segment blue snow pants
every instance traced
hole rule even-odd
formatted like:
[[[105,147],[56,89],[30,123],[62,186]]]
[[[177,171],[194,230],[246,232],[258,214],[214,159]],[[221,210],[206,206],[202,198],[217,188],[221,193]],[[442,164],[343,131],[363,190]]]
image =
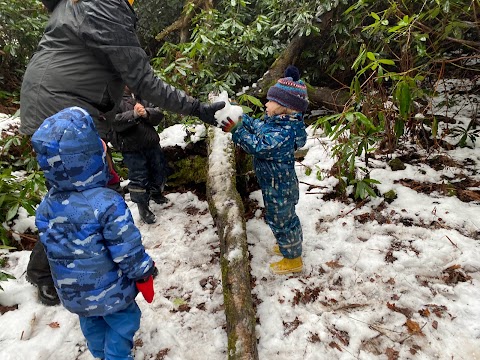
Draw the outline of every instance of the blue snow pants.
[[[128,187],[132,202],[148,204],[151,197],[159,196],[163,192],[167,177],[167,163],[160,145],[138,151],[122,153],[124,163],[128,169],[128,176],[129,182]]]
[[[279,163],[257,160],[254,161],[255,167],[255,172],[261,189],[265,207],[265,220],[271,229],[275,237],[283,256],[290,259],[298,257],[302,255],[303,232],[300,221],[295,211],[295,207],[299,199],[299,193],[298,180],[294,168],[294,163]]]
[[[133,358],[131,351],[134,345],[133,340],[134,335],[139,328],[140,324],[141,312],[135,300],[126,309],[104,316],[80,317],[80,325],[83,333],[87,341],[88,348],[94,357],[107,360],[132,360]]]

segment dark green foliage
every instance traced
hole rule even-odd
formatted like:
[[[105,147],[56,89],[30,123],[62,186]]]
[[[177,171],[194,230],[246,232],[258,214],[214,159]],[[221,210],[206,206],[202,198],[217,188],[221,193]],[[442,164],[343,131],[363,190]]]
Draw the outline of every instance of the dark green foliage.
[[[11,224],[11,222],[17,215],[20,208],[25,209],[29,215],[34,215],[36,206],[40,203],[42,197],[46,190],[43,174],[39,169],[28,138],[18,135],[13,136],[8,136],[0,140],[0,163],[1,167],[0,178],[0,223]],[[2,245],[9,246],[13,245],[10,230],[0,225],[0,237]]]
[[[480,0],[407,0],[400,2],[385,0],[303,0],[295,2],[293,11],[291,0],[222,0],[210,3],[175,1],[144,0],[133,3],[139,19],[137,31],[147,53],[153,57],[152,62],[159,77],[206,102],[208,92],[225,90],[252,114],[259,114],[263,108],[260,100],[245,94],[245,88],[257,82],[272,65],[293,38],[300,36],[308,37],[307,46],[295,57],[295,63],[302,71],[302,77],[312,86],[349,87],[351,97],[343,113],[319,120],[318,125],[339,142],[334,150],[337,157],[337,175],[345,186],[355,185],[358,198],[374,194],[368,190],[375,180],[368,178],[368,157],[379,148],[386,152],[393,152],[400,142],[410,138],[414,140],[426,133],[423,117],[415,117],[419,105],[435,91],[435,86],[446,71],[455,72],[458,77],[477,76],[480,66],[468,62],[479,52],[480,34],[479,26]],[[18,90],[19,79],[42,34],[47,15],[39,1],[0,1],[0,62],[0,98],[12,98]],[[21,185],[22,178],[14,180],[13,171],[25,170],[27,174],[37,174],[33,181],[40,185],[34,157],[9,151],[22,146],[19,139],[9,138],[2,140],[2,175],[13,197],[25,188],[27,192],[36,190]],[[187,27],[189,37],[186,42],[179,43],[179,32],[174,32],[159,42],[154,41],[155,36],[179,17],[183,10],[192,15],[192,21]],[[474,143],[478,135],[473,122],[467,127],[452,128],[452,135],[459,137],[459,146],[466,146],[467,139]],[[168,113],[165,125],[183,121],[190,122],[195,119]],[[11,208],[7,208],[3,199],[2,214],[16,214],[20,202],[9,199]],[[438,122],[434,119],[430,127],[432,136],[437,137]],[[365,168],[358,168],[354,158],[363,157]],[[392,107],[384,107],[388,100]],[[36,201],[32,195],[31,205]]]
[[[142,46],[149,56],[155,56],[161,44],[155,40],[155,36],[172,23],[181,13],[184,3],[183,1],[146,0],[134,2],[134,8],[138,18],[137,29],[137,33],[142,44]],[[174,35],[168,38],[169,41],[178,42],[178,38]]]
[[[0,271],[0,282],[2,281],[6,281],[10,279],[15,279],[15,277],[9,274],[2,271]],[[0,286],[0,290],[4,291],[3,290],[3,289],[1,285]]]
[[[363,156],[367,167],[370,153],[375,150],[374,146],[381,138],[382,124],[375,125],[373,121],[360,112],[352,111],[347,111],[343,113],[324,117],[317,122],[316,126],[324,128],[325,134],[338,142],[332,149],[332,153],[338,159],[334,166],[336,177],[341,181],[340,187],[343,193],[348,185],[353,185],[355,189],[354,195],[355,199],[363,199],[368,196],[374,197],[376,196],[370,185],[380,183],[376,180],[370,179],[368,175],[368,171],[364,168],[359,168],[356,162],[356,158]]]
[[[452,128],[450,135],[454,138],[460,138],[456,145],[462,148],[467,146],[467,141],[470,140],[471,144],[474,146],[477,139],[480,135],[480,129],[476,129],[476,119],[472,119],[466,127],[459,125]]]
[[[347,185],[355,185],[355,198],[363,198],[362,194],[375,195],[367,189],[374,179],[368,179],[368,153],[382,147],[382,151],[393,152],[401,139],[423,140],[426,144],[429,139],[422,139],[426,132],[422,116],[415,117],[417,110],[415,103],[428,103],[427,95],[433,94],[432,84],[441,80],[447,66],[454,70],[453,66],[458,66],[460,77],[480,72],[480,68],[466,65],[466,61],[470,60],[478,53],[480,33],[474,24],[478,21],[475,17],[480,5],[478,1],[464,1],[437,0],[392,2],[388,1],[369,1],[359,0],[349,7],[338,20],[350,27],[350,39],[345,38],[346,44],[354,40],[359,44],[358,53],[351,66],[353,79],[350,83],[351,98],[342,114],[319,119],[316,125],[323,127],[328,135],[340,141],[333,149],[337,159],[336,175],[346,191]],[[479,132],[472,127],[473,120],[467,128],[456,126],[451,135],[460,137],[459,146],[465,146],[467,138],[474,144]],[[366,170],[355,165],[354,156],[365,155]],[[438,124],[435,120],[431,125],[431,135],[437,136]],[[338,70],[335,64],[329,69],[333,75]],[[364,119],[368,119],[372,126],[365,127],[366,123]],[[345,121],[355,115],[353,121]]]
[[[258,79],[274,60],[286,43],[280,43],[274,36],[271,22],[267,16],[263,15],[259,3],[252,7],[246,1],[220,2],[215,9],[201,12],[193,18],[193,24],[190,41],[182,44],[165,43],[154,61],[154,65],[162,76],[170,82],[191,94],[205,99],[206,95],[211,91],[227,90],[231,94],[239,91],[244,86],[250,85]]]
[[[9,0],[0,2],[0,84],[2,84],[0,91],[0,103],[17,92],[21,77],[28,61],[36,48],[44,29],[47,18],[47,14],[40,1],[34,0]]]

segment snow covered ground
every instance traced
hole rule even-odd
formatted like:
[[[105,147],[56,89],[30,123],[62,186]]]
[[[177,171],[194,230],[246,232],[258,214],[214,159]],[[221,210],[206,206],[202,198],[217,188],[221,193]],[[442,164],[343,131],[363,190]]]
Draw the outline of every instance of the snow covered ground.
[[[478,147],[439,152],[433,155],[444,155],[465,166],[448,166],[435,170],[427,160],[405,165],[407,169],[393,172],[384,161],[373,160],[371,177],[380,181],[379,189],[382,194],[393,189],[399,196],[390,205],[379,197],[361,205],[330,200],[325,196],[335,185],[335,178],[317,176],[317,171],[326,174],[334,162],[330,150],[331,140],[309,128],[308,154],[296,168],[300,183],[300,199],[297,209],[304,232],[304,273],[294,276],[276,276],[268,272],[268,263],[278,259],[268,251],[274,243],[273,235],[261,216],[262,199],[259,190],[250,195],[259,207],[254,218],[247,221],[247,231],[258,320],[257,331],[259,358],[263,360],[338,359],[439,359],[472,360],[480,358],[480,202],[463,202],[454,196],[447,196],[437,191],[421,192],[404,185],[409,181],[438,183],[455,181],[462,175],[479,182],[480,153]],[[218,237],[206,203],[191,193],[169,193],[170,204],[151,206],[157,217],[157,224],[147,225],[140,222],[137,207],[126,198],[142,234],[145,246],[161,271],[155,282],[156,295],[152,304],[147,304],[140,295],[137,299],[142,311],[141,329],[136,335],[135,359],[196,360],[226,359],[227,343],[220,268]],[[1,282],[0,304],[4,306],[18,305],[18,309],[0,315],[0,360],[91,360],[75,314],[71,314],[60,306],[46,307],[36,301],[36,289],[25,280],[29,251],[4,253],[8,260],[5,270],[17,279]],[[177,125],[162,132],[162,143],[175,138],[175,143],[183,142],[182,127]],[[437,109],[437,113],[455,115],[458,121],[466,121],[472,116],[457,108]],[[23,215],[15,224],[18,230],[33,225],[33,219]],[[5,117],[0,120],[0,129],[15,120]],[[415,149],[420,158],[428,156],[422,149]],[[306,176],[305,165],[314,170]],[[472,187],[470,191],[479,192],[479,187]]]

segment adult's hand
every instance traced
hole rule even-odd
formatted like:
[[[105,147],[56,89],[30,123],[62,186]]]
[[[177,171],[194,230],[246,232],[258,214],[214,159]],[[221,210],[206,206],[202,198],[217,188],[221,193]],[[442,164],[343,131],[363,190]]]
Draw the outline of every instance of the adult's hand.
[[[192,114],[192,115],[197,117],[204,122],[208,124],[217,126],[221,126],[222,125],[218,124],[215,118],[215,112],[225,107],[225,102],[223,101],[219,101],[221,102],[216,102],[212,104],[202,103],[200,103],[197,109]]]

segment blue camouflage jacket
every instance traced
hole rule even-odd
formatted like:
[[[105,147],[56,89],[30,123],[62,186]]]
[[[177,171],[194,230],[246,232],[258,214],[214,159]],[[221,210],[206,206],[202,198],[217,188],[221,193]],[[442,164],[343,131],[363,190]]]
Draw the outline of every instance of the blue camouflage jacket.
[[[84,109],[73,107],[64,110],[46,119],[32,137],[32,144],[37,155],[37,159],[51,188],[36,210],[36,223],[41,241],[45,247],[57,292],[63,304],[68,310],[81,316],[102,316],[116,312],[125,308],[133,301],[138,292],[134,281],[147,277],[153,271],[153,261],[145,251],[141,241],[141,235],[123,198],[116,192],[106,187],[109,173],[104,149],[91,117]]]
[[[254,164],[256,175],[262,190],[273,187],[280,190],[284,187],[298,186],[295,171],[293,171],[295,162],[294,153],[296,149],[305,145],[307,136],[302,113],[296,113],[291,115],[283,115],[269,116],[265,115],[263,119],[256,119],[244,114],[242,120],[242,124],[233,134],[232,138],[234,142],[238,144],[248,153],[254,155]],[[277,194],[281,197],[281,193]]]

